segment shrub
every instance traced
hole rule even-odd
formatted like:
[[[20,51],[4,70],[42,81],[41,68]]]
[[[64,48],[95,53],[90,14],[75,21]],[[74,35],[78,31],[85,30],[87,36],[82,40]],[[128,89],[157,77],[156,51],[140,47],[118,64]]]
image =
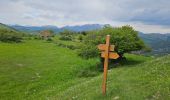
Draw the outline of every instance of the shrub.
[[[58,39],[62,40],[71,41],[72,40],[72,36],[60,36],[60,38]]]
[[[34,36],[35,41],[36,40],[40,40],[41,38],[38,36]]]
[[[11,30],[4,29],[0,29],[0,41],[5,42],[21,42],[22,39],[23,33]]]
[[[53,41],[51,40],[53,39],[49,38],[45,41]]]
[[[73,45],[67,45],[67,49],[68,48],[72,50],[76,49],[77,47]]]
[[[83,58],[87,59],[95,57],[99,55],[98,51],[97,53],[98,50],[96,46],[97,45],[82,45],[78,51],[78,55],[82,57]]]
[[[79,34],[78,39],[80,42],[83,40],[83,36],[81,35],[80,36]]]
[[[88,66],[84,67],[83,65],[81,70],[78,70],[74,73],[77,73],[77,76],[80,77],[93,77],[97,75],[101,72],[101,68],[100,70],[99,65],[101,65],[100,62],[96,62],[96,64],[92,64],[88,63],[87,65],[89,66],[87,67]]]
[[[71,49],[72,50],[78,49],[80,47],[78,46],[69,44],[65,44],[58,42],[56,43],[57,45],[58,46]]]
[[[74,39],[74,32],[69,30],[65,30],[62,32],[60,32],[60,38],[58,39],[63,40],[70,41]]]

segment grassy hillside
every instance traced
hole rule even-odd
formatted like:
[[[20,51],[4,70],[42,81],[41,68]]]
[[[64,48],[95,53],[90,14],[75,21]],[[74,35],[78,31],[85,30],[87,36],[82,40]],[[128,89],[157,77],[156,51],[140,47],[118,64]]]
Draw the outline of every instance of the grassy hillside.
[[[96,62],[98,62],[98,59],[84,60],[78,57],[74,51],[65,48],[57,47],[56,44],[45,42],[47,41],[41,41],[35,40],[37,41],[31,40],[33,41],[26,41],[23,43],[17,44],[4,43],[0,43],[0,95],[0,99],[15,99],[17,100],[26,98],[27,99],[47,99],[47,98],[56,94],[64,90],[73,85],[83,82],[89,78],[81,78],[77,77],[77,72],[82,69],[87,67],[96,66]]]
[[[0,23],[0,42],[21,42],[22,38],[24,35],[24,33],[22,33],[19,31],[12,28],[11,27],[4,24]]]
[[[0,29],[4,29],[9,30],[17,31],[17,30],[11,27],[4,24],[0,23]]]
[[[60,98],[68,100],[72,98],[73,99],[80,100],[84,99],[89,100],[101,100],[105,99],[110,100],[118,100],[116,99],[125,100],[169,100],[170,98],[170,66],[169,68],[170,62],[170,56],[166,56],[164,57],[155,59],[141,64],[135,65],[131,65],[124,67],[114,69],[109,71],[108,76],[108,80],[107,85],[108,83],[107,91],[108,89],[107,94],[106,96],[102,96],[101,87],[102,80],[102,76],[101,75],[83,83],[81,83],[70,88],[60,94],[53,97],[51,98],[54,99]]]
[[[90,68],[94,69],[98,66],[95,65],[100,61],[97,58],[85,60],[77,56],[76,51],[61,47],[57,46],[57,44],[45,41],[39,40],[28,40],[18,44],[16,43],[11,44],[9,43],[0,43],[0,100],[11,99],[17,100],[30,99],[39,100],[50,99],[66,100],[75,99],[79,100],[83,99],[87,99],[91,100],[96,99],[128,99],[132,100],[148,98],[149,99],[155,98],[159,98],[168,99],[170,95],[170,86],[170,73],[169,71],[170,69],[168,65],[170,65],[170,57],[168,56],[151,61],[152,58],[128,54],[126,54],[127,60],[129,62],[122,63],[116,68],[109,70],[108,89],[107,96],[103,98],[101,91],[102,73],[95,70],[91,72],[93,77],[79,77],[82,71],[89,71]]]

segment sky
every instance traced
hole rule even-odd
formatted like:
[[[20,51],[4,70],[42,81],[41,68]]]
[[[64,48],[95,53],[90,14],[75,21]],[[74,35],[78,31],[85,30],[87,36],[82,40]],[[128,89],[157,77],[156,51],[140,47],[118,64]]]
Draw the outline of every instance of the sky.
[[[0,0],[0,23],[25,25],[33,26],[54,25],[60,27],[67,25],[74,26],[72,25],[94,24],[109,24],[113,26],[131,25],[136,30],[147,33],[170,33],[170,0]]]

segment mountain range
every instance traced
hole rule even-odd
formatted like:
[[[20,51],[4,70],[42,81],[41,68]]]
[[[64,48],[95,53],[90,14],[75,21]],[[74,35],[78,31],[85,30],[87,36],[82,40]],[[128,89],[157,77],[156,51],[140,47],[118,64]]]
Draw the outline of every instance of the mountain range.
[[[85,31],[99,29],[103,27],[105,25],[95,24],[87,24],[83,25],[79,25],[73,26],[68,26],[60,27],[60,28],[56,26],[49,25],[45,26],[28,26],[14,25],[10,25],[11,27],[21,31],[28,32],[32,33],[33,31],[33,33],[38,32],[40,31],[50,29],[48,30],[53,30],[55,33],[60,32],[66,29],[69,30],[78,32],[81,31]]]

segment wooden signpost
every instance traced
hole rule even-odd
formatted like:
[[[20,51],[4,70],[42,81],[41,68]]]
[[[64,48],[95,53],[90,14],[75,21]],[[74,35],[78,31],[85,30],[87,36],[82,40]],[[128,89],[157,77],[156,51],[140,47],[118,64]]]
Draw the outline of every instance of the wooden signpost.
[[[104,74],[103,78],[102,91],[103,95],[107,94],[106,93],[106,87],[107,77],[108,63],[109,59],[115,59],[119,58],[119,55],[117,53],[113,52],[115,47],[114,45],[110,45],[110,35],[107,35],[106,38],[106,44],[100,44],[98,45],[98,49],[101,50],[101,58],[102,56],[105,60],[104,61]]]

